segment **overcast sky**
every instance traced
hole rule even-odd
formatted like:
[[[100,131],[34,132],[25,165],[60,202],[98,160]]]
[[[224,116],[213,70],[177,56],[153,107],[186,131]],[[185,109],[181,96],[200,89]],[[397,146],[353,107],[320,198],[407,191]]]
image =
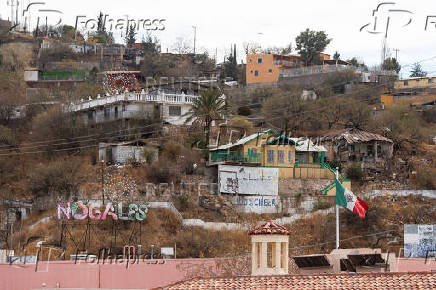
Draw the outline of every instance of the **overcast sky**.
[[[382,5],[377,13],[377,25],[375,30],[373,12],[382,1],[333,0],[277,1],[231,1],[227,0],[215,1],[201,1],[187,0],[183,1],[93,0],[56,1],[52,0],[36,0],[46,5],[33,5],[31,20],[36,21],[38,14],[45,22],[45,15],[49,15],[49,22],[55,23],[61,17],[62,23],[74,26],[77,15],[84,15],[90,19],[96,17],[100,10],[114,19],[125,18],[127,14],[130,19],[164,19],[165,30],[153,33],[161,41],[163,50],[171,49],[171,45],[179,37],[183,37],[187,42],[193,43],[194,33],[193,25],[197,27],[197,51],[207,50],[212,57],[217,50],[218,62],[229,52],[231,44],[236,43],[238,50],[238,62],[246,60],[242,49],[243,43],[254,42],[261,44],[265,48],[269,46],[284,46],[291,42],[295,48],[295,37],[306,28],[314,30],[324,30],[332,40],[325,52],[332,54],[337,50],[341,55],[341,59],[357,57],[370,66],[380,64],[382,42],[388,16],[390,17],[387,42],[393,56],[395,56],[393,49],[399,49],[398,58],[404,69],[401,74],[407,78],[409,65],[415,62],[424,60],[422,67],[432,75],[436,75],[436,26],[436,0],[428,0],[413,1],[398,0],[391,4]],[[5,1],[0,2],[1,18],[10,18],[10,8]],[[63,12],[62,15],[52,12],[39,12],[38,9],[55,9]],[[114,30],[117,41],[121,42],[121,30]],[[139,40],[146,30],[142,30],[138,35]],[[32,1],[20,0],[27,5]],[[425,27],[428,15],[429,19],[426,31]],[[406,11],[387,11],[390,10],[408,10]],[[369,25],[360,31],[365,24]],[[377,34],[369,32],[382,32]]]

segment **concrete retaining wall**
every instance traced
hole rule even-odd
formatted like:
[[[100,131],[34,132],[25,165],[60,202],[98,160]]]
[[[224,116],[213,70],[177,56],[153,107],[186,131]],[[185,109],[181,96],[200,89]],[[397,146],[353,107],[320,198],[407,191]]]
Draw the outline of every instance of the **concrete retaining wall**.
[[[370,197],[376,197],[389,195],[398,196],[420,195],[430,198],[436,198],[436,190],[372,190],[372,191],[365,194],[365,196]]]

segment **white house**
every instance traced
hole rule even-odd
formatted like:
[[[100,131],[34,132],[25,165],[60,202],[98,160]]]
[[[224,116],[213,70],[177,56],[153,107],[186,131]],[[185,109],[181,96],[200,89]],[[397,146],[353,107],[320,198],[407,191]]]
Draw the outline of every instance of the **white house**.
[[[194,95],[158,93],[146,93],[144,90],[140,93],[132,93],[128,92],[120,94],[108,95],[103,97],[99,95],[95,98],[90,97],[78,103],[66,106],[65,111],[74,112],[81,116],[86,123],[97,123],[125,119],[130,119],[157,118],[161,119],[165,122],[174,125],[181,125],[193,123],[191,122],[186,123],[187,118],[186,113],[188,113],[192,107],[193,100],[199,97]]]

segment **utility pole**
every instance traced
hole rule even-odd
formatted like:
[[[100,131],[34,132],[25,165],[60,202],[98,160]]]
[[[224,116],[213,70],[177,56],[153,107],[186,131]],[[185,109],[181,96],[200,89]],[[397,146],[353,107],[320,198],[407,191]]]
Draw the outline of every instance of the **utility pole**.
[[[196,31],[197,27],[196,26],[192,26],[192,27],[194,30],[194,41],[193,52],[195,56],[196,50]]]
[[[339,205],[336,204],[335,206],[336,218],[336,249],[339,249],[340,245],[340,238],[339,227],[340,223],[339,214]],[[339,180],[339,169],[337,166],[336,170],[335,175],[336,180]]]
[[[19,5],[20,4],[18,0],[17,0],[16,4],[15,15],[15,24],[18,25],[19,23],[18,15]]]
[[[106,161],[102,160],[101,159],[102,169],[101,181],[102,183],[102,200],[103,206],[105,202],[104,201],[104,162]]]
[[[395,52],[395,58],[397,61],[398,63],[398,52],[401,50],[397,49],[393,49]]]
[[[13,27],[14,21],[14,0],[10,0],[6,3],[11,7],[11,16],[10,21]]]

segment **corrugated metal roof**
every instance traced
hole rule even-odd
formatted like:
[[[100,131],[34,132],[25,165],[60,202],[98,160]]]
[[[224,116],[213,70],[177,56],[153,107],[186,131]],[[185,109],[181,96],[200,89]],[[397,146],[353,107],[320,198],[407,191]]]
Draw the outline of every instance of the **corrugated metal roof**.
[[[290,139],[297,143],[296,147],[296,151],[299,152],[326,152],[327,150],[324,146],[320,145],[316,145],[311,141],[309,139],[301,138],[292,138]]]
[[[240,139],[234,143],[226,144],[227,145],[222,145],[216,148],[212,149],[210,149],[210,151],[225,150],[226,150],[233,147],[246,144],[248,142],[266,134],[270,132],[275,132],[271,129],[270,129],[263,132],[256,133]]]
[[[364,142],[377,141],[392,143],[394,142],[387,138],[377,134],[364,131],[357,129],[341,129],[343,130],[334,131],[327,134],[320,138],[321,141],[331,141],[336,140],[343,139],[349,144],[360,143]]]

